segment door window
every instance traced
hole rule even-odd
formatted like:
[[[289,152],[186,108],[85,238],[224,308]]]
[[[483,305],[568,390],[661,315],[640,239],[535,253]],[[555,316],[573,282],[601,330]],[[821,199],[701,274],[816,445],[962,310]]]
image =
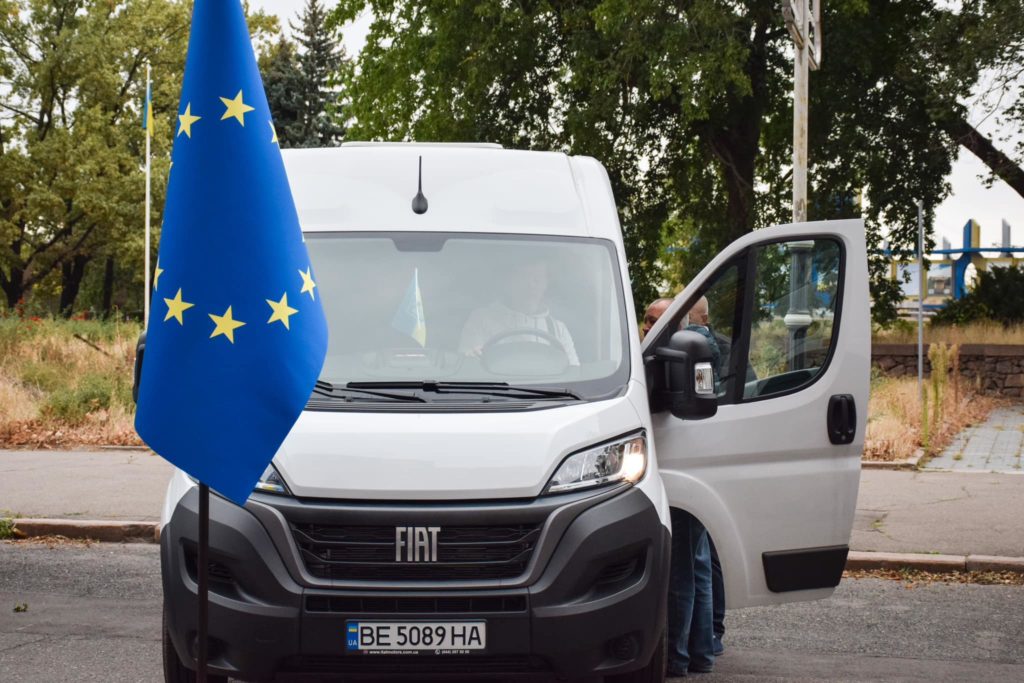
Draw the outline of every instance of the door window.
[[[736,369],[732,351],[736,345],[741,327],[737,322],[737,316],[741,299],[739,295],[739,268],[737,264],[732,264],[719,274],[700,299],[684,313],[680,328],[698,332],[707,338],[712,349],[712,365],[715,378],[716,392],[720,399],[729,395],[734,383]]]
[[[842,251],[838,242],[830,238],[759,245],[751,251],[754,261],[753,304],[749,320],[750,330],[747,363],[748,370],[743,393],[744,399],[759,398],[789,392],[812,382],[825,367],[834,343]]]

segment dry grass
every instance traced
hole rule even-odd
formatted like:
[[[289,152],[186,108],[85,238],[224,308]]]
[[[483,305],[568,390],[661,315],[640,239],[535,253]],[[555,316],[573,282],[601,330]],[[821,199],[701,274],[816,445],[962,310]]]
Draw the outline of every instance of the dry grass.
[[[133,426],[134,408],[130,395],[135,342],[139,332],[138,325],[94,322],[11,318],[0,320],[0,447],[24,447],[47,448],[103,444],[140,445]]]
[[[854,570],[846,570],[843,575],[843,579],[859,579],[870,578],[883,579],[902,582],[905,589],[913,589],[917,587],[940,583],[948,585],[954,583],[969,583],[985,585],[1024,585],[1024,574],[1010,571],[934,572],[904,568],[904,569]]]
[[[11,547],[20,547],[43,546],[52,549],[69,547],[90,548],[98,545],[100,542],[92,539],[74,539],[59,535],[52,535],[50,536],[43,536],[11,539],[0,542]]]
[[[916,378],[876,378],[872,383],[863,459],[888,461],[909,459],[919,448],[923,448],[921,423],[922,419],[921,403]],[[931,424],[927,452],[931,454],[941,452],[963,428],[984,420],[996,404],[996,400],[976,393],[965,383],[961,381],[959,397],[950,385],[943,394],[942,418],[937,425]]]
[[[1024,345],[1024,326],[1005,327],[995,322],[982,322],[961,326],[935,326],[925,323],[924,336],[925,343],[942,342],[949,344],[983,344],[1006,345]],[[891,329],[874,331],[873,338],[874,343],[893,343],[898,344],[917,343],[917,324],[901,321]]]

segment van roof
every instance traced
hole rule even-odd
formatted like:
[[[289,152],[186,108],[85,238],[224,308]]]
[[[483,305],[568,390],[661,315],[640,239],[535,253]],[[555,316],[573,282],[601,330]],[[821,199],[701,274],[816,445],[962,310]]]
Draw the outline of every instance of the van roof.
[[[589,157],[570,157],[562,153],[502,149],[501,145],[469,143],[349,143],[336,148],[282,150],[284,160],[303,231],[369,231],[386,230],[518,233],[599,237],[622,240],[607,173],[599,163]],[[428,211],[418,216],[410,206],[417,191],[419,159],[422,158],[422,190],[428,201]]]

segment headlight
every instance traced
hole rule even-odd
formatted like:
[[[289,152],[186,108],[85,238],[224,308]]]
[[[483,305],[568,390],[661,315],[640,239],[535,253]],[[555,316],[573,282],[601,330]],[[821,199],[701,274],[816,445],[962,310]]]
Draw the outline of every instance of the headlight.
[[[564,460],[551,479],[545,493],[556,493],[593,487],[623,481],[635,484],[644,474],[646,469],[647,451],[646,436],[642,433],[632,435],[609,443],[600,445],[571,455]]]
[[[257,483],[254,490],[260,492],[283,494],[290,495],[290,492],[281,476],[274,467],[273,464],[269,464]]]

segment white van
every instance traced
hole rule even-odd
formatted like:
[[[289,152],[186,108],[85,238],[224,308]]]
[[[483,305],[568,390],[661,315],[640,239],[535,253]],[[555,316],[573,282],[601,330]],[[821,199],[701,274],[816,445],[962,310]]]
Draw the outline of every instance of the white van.
[[[209,649],[212,673],[250,681],[292,676],[397,675],[451,679],[459,674],[644,682],[664,680],[664,635],[670,555],[670,506],[686,510],[706,525],[720,556],[729,608],[826,597],[841,579],[855,507],[868,394],[870,337],[864,224],[855,220],[780,226],[749,233],[721,253],[688,285],[641,344],[618,216],[606,171],[594,158],[502,149],[497,145],[348,144],[339,149],[286,150],[284,157],[330,330],[328,355],[314,395],[244,508],[211,495]],[[195,680],[197,489],[180,470],[172,477],[163,511],[161,549],[165,612],[165,680]],[[701,295],[709,301],[709,319],[701,331],[686,314]]]

